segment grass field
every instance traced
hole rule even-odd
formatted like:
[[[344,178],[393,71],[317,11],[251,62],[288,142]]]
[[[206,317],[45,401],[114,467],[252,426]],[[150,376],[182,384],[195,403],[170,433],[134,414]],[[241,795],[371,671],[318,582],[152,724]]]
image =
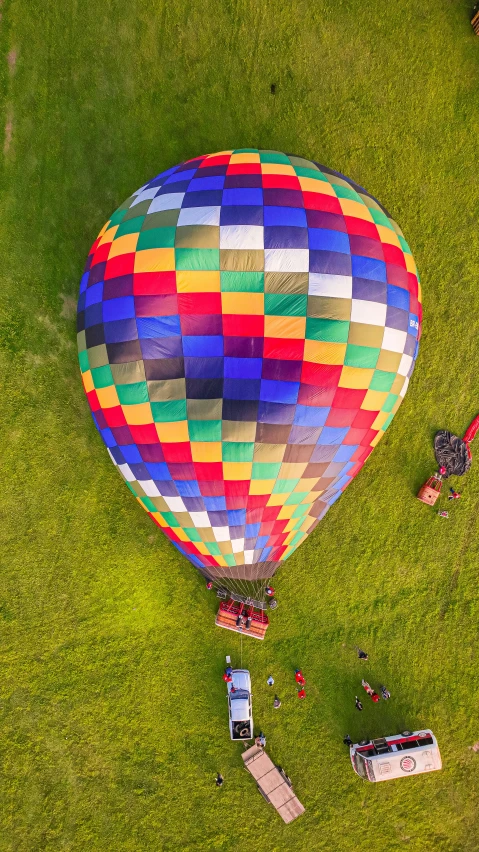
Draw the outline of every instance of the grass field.
[[[469,26],[469,4],[447,0],[299,2],[114,0],[3,0],[0,27],[0,106],[2,118],[0,249],[1,515],[0,852],[158,852],[248,849],[257,852],[384,850],[475,852],[478,848],[479,756],[467,748],[478,738],[479,461],[461,483],[464,495],[445,522],[413,496],[433,467],[432,438],[437,427],[462,433],[479,408],[479,185],[477,169],[479,40]],[[243,640],[242,661],[253,673],[255,722],[267,733],[269,753],[289,772],[307,813],[288,828],[263,801],[241,765],[240,748],[228,740],[222,668],[226,652],[241,662],[240,637],[214,628],[215,598],[207,596],[202,579],[153,526],[119,479],[94,427],[82,392],[76,358],[74,313],[79,277],[91,242],[116,205],[160,170],[197,154],[244,146],[285,150],[323,162],[357,180],[391,210],[410,243],[422,276],[425,321],[420,355],[408,396],[389,432],[360,475],[274,582],[280,602],[265,643]],[[425,726],[434,728],[445,764],[442,773],[369,787],[353,774],[341,737],[385,734]],[[356,712],[353,700],[363,674],[390,687],[392,701]],[[302,664],[309,684],[307,701],[297,702],[291,671]],[[272,672],[283,707],[274,713],[266,678]],[[350,647],[356,643],[370,651],[370,662],[362,669]],[[213,786],[217,769],[227,778],[222,791]]]

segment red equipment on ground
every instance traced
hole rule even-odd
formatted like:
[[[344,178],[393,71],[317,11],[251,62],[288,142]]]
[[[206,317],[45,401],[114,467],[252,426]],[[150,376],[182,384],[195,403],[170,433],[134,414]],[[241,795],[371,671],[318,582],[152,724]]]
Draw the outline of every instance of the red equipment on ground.
[[[470,444],[476,435],[479,430],[479,413],[471,423],[465,433],[463,440],[467,447],[469,458],[473,459],[470,449]]]

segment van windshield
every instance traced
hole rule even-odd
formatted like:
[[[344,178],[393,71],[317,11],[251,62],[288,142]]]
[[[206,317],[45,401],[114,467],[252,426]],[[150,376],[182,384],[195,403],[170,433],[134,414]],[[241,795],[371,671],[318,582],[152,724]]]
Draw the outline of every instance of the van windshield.
[[[369,780],[366,768],[366,761],[361,754],[357,753],[354,756],[355,767],[358,774],[364,779]]]

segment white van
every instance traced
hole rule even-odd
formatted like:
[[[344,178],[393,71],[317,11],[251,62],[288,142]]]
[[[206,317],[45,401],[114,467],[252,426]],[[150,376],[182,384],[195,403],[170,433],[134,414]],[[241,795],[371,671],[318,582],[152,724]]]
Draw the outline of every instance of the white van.
[[[350,747],[350,756],[355,773],[365,780],[376,782],[439,770],[442,768],[442,761],[436,739],[431,730],[426,729],[418,732],[406,731],[400,734],[368,741],[364,740]]]

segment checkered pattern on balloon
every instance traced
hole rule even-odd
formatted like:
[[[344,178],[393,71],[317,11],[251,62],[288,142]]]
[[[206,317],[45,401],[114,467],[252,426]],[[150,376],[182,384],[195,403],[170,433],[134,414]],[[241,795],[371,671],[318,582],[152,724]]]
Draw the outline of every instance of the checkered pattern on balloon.
[[[196,158],[161,173],[135,193],[113,214],[92,246],[81,283],[78,311],[79,356],[84,386],[94,420],[112,460],[141,506],[183,555],[208,578],[231,589],[247,586],[258,596],[279,565],[291,556],[348,486],[388,428],[405,395],[417,354],[421,320],[420,287],[415,261],[399,227],[377,200],[351,180],[315,162],[273,151],[241,149]]]

